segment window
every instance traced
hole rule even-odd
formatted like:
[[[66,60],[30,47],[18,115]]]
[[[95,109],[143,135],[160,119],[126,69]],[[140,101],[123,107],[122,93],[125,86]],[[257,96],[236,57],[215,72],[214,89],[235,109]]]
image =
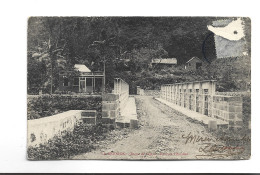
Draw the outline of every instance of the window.
[[[86,86],[92,86],[92,78],[86,78]]]
[[[202,64],[203,63],[196,63],[196,69],[197,69],[201,68]]]
[[[67,77],[63,77],[63,86],[69,86],[69,79]]]
[[[79,86],[79,78],[77,76],[75,79],[74,77],[73,85],[75,86]]]

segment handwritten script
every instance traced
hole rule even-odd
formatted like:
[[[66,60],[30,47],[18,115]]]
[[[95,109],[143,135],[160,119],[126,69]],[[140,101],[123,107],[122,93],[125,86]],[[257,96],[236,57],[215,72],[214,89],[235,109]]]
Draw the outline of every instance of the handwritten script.
[[[251,142],[251,140],[250,136],[245,135],[242,137],[232,137],[228,136],[214,137],[202,136],[194,134],[194,136],[191,132],[187,135],[181,135],[184,140],[185,144],[191,143],[190,144],[200,143],[199,151],[201,154],[196,155],[196,158],[200,159],[201,158],[205,159],[206,158],[225,158],[230,157],[241,154],[245,151],[246,147],[242,144],[246,144]],[[231,143],[230,145],[228,144]]]
[[[208,157],[213,158],[224,158],[236,155],[242,154],[245,150],[245,148],[241,146],[228,146],[215,144],[209,143],[203,143],[203,146],[199,148],[199,152],[203,153],[202,154],[196,155],[196,158]]]

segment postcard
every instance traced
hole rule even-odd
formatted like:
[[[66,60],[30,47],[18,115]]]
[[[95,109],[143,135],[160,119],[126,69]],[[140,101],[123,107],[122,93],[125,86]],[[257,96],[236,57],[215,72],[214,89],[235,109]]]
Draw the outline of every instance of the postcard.
[[[30,17],[28,19],[27,56],[27,160],[94,160],[231,160],[250,159],[251,153],[251,20],[247,17]]]

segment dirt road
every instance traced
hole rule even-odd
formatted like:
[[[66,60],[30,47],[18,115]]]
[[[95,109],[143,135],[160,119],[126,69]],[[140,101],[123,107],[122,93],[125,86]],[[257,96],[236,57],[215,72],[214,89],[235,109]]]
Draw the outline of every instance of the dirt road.
[[[126,133],[124,137],[121,140],[104,144],[100,149],[74,157],[74,159],[133,159],[137,160],[144,159],[196,159],[222,158],[215,152],[219,153],[224,144],[219,141],[214,140],[211,134],[203,125],[198,122],[192,121],[190,119],[149,96],[136,96],[137,110],[140,128]],[[227,154],[223,158],[232,158],[231,154]]]

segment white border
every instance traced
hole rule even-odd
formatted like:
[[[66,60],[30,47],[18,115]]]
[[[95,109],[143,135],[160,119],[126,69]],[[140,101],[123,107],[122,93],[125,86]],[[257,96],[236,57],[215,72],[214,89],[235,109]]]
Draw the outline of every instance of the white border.
[[[230,0],[217,0],[213,1],[205,0],[180,0],[176,1],[166,0],[157,1],[153,0],[130,0],[126,1],[120,0],[94,0],[90,1],[78,0],[71,1],[65,0],[17,0],[9,1],[0,1],[0,37],[0,55],[1,59],[0,66],[1,85],[0,96],[1,101],[0,126],[0,173],[15,172],[19,173],[32,172],[50,172],[73,173],[91,173],[96,172],[103,173],[114,172],[118,173],[127,172],[131,173],[135,172],[144,173],[170,173],[220,173],[224,172],[229,173],[254,173],[259,172],[260,152],[259,154],[260,144],[258,134],[260,130],[259,124],[260,118],[258,107],[259,87],[258,79],[259,71],[259,45],[259,30],[259,5],[254,1]],[[36,161],[27,161],[26,158],[26,26],[26,21],[29,16],[242,16],[251,17],[252,23],[252,112],[252,156],[251,160],[241,161],[136,161]]]

